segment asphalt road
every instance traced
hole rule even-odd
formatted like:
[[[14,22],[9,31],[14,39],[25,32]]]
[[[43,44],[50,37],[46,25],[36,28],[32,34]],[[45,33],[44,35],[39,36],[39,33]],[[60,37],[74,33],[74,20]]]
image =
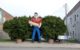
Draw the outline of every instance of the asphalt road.
[[[8,48],[10,47],[0,47],[0,50],[80,50],[80,48],[54,48],[56,47],[52,48],[19,48],[17,47],[18,48],[14,47],[16,48],[12,47]]]

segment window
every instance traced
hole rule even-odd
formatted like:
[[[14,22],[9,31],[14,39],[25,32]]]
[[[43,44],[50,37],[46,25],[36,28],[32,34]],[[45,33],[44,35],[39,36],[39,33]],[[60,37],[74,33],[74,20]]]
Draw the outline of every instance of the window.
[[[76,22],[76,16],[77,16],[76,14],[74,19],[75,19]]]
[[[0,23],[1,21],[1,10],[0,12]]]
[[[75,25],[72,26],[75,27]]]
[[[70,18],[70,22],[72,25],[72,18]]]
[[[75,27],[77,25],[75,24],[72,26]]]
[[[3,23],[6,21],[5,17],[3,17]]]
[[[2,11],[0,9],[0,23],[2,23]]]
[[[77,16],[78,18],[78,13]]]
[[[70,34],[71,37],[72,35],[72,31],[68,34]]]
[[[73,32],[73,39],[75,37],[74,30]]]

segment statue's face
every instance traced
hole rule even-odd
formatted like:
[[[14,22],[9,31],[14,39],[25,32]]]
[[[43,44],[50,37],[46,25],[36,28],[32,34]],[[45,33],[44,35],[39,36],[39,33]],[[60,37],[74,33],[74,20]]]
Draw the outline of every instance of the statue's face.
[[[38,14],[34,14],[34,17],[38,17]]]

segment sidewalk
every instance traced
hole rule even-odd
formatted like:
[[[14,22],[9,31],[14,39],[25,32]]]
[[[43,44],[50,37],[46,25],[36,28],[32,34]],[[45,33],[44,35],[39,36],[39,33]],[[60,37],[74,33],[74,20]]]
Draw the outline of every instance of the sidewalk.
[[[52,44],[41,42],[42,43],[34,42],[35,43],[29,42],[18,43],[12,42],[0,42],[0,47],[32,47],[30,48],[39,47],[39,48],[46,47],[59,47],[72,48],[80,48],[80,44],[74,43],[56,43]]]

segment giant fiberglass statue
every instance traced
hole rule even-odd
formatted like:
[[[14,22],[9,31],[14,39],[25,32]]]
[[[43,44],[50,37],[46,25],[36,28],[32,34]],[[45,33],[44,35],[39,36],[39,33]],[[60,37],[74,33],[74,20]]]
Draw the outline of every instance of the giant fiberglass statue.
[[[32,26],[33,26],[32,38],[32,42],[34,42],[35,38],[35,35],[39,36],[38,37],[38,41],[41,42],[41,38],[40,33],[41,35],[40,28],[42,24],[42,19],[39,15],[38,17],[38,13],[36,12],[35,11],[33,18],[32,16],[31,20],[29,20],[29,24]],[[37,33],[37,34],[36,35],[36,33]]]

